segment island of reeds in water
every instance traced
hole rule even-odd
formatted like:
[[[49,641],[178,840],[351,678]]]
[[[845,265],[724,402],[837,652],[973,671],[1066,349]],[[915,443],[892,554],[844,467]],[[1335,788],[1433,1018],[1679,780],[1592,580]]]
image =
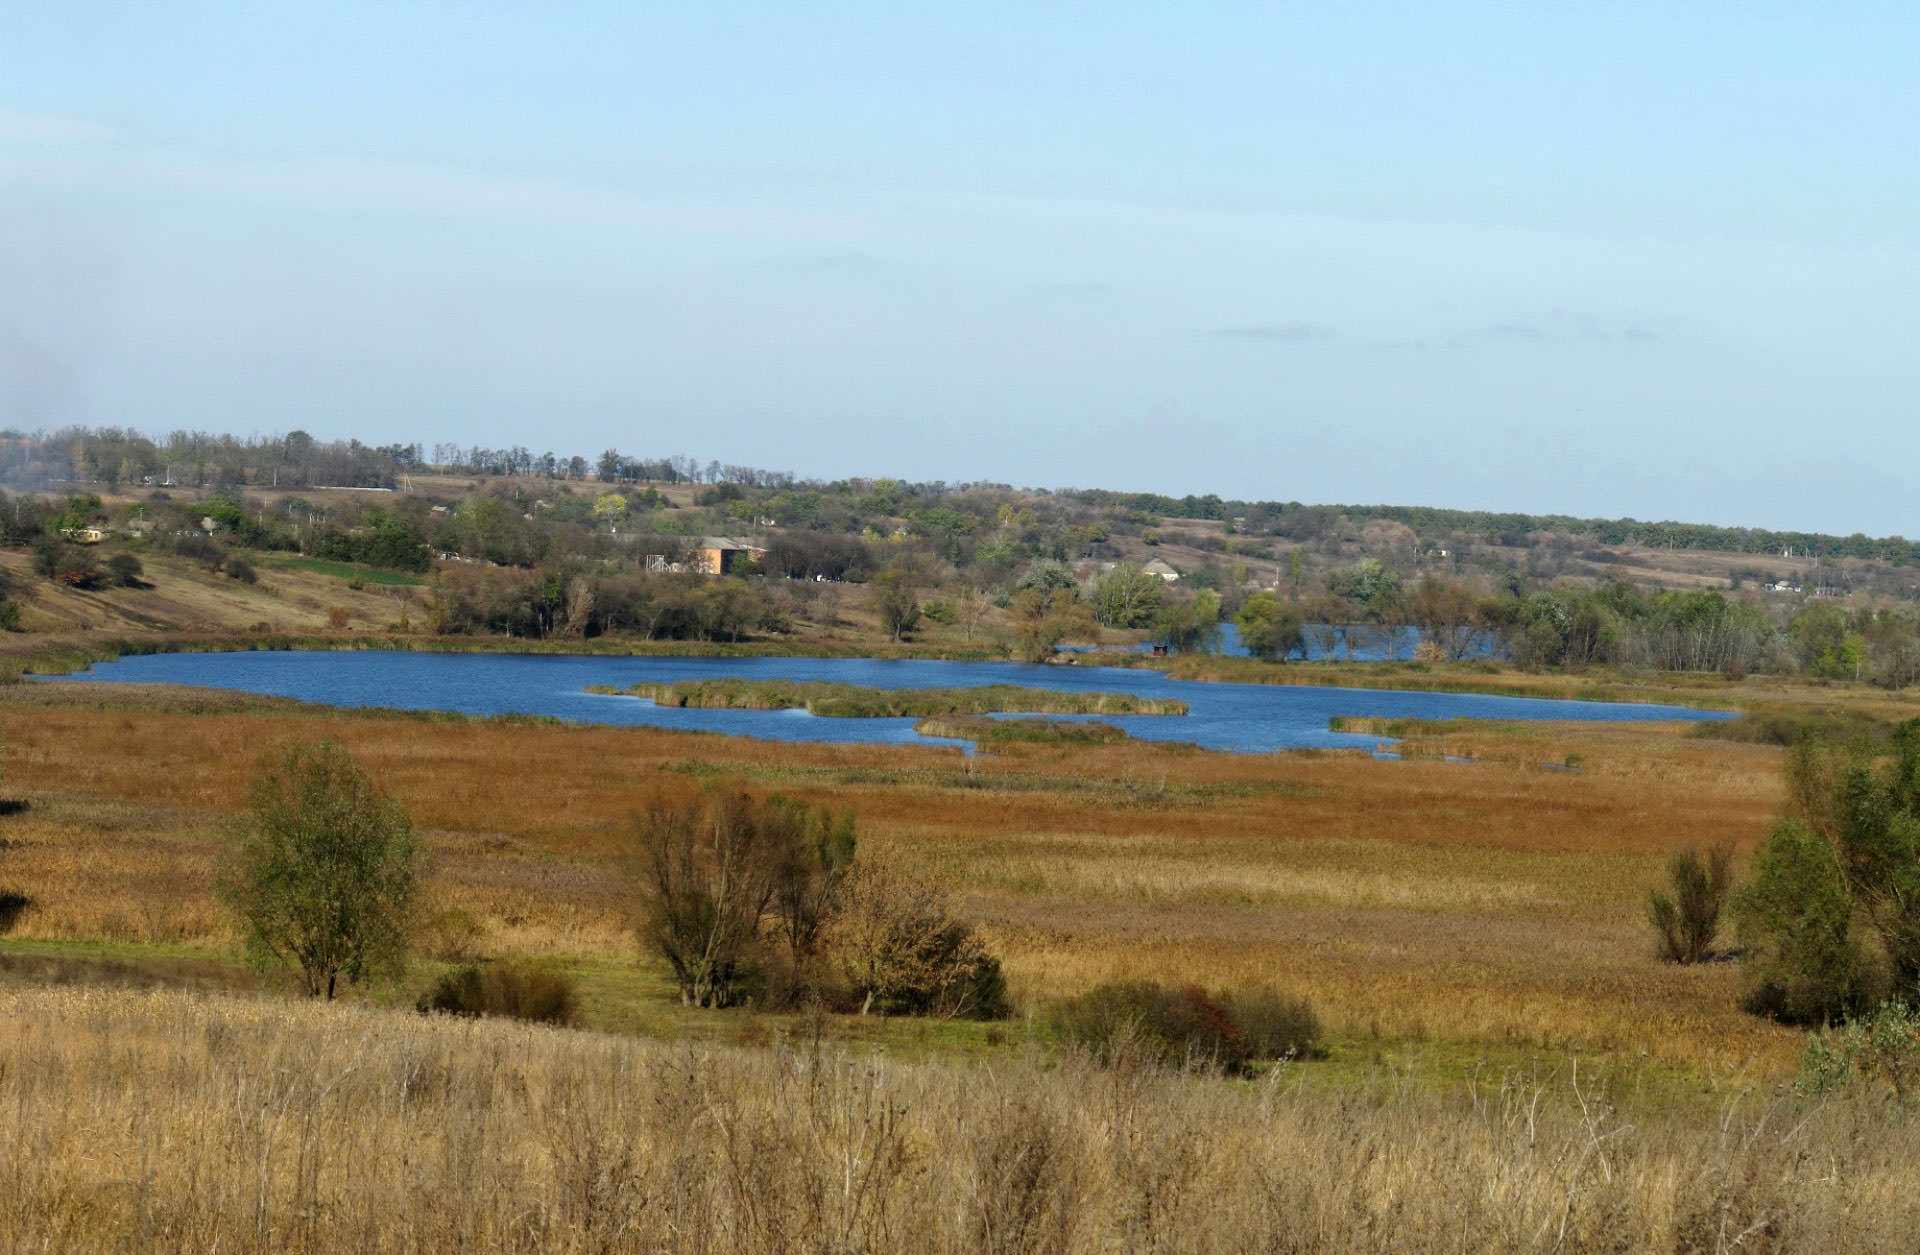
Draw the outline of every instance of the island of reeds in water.
[[[825,682],[742,680],[688,682],[642,683],[626,687],[589,685],[588,692],[646,698],[660,706],[677,708],[767,710],[802,709],[815,716],[853,718],[982,716],[997,713],[1076,715],[1186,715],[1186,701],[1112,692],[1072,692],[1008,685],[915,689],[886,689]]]

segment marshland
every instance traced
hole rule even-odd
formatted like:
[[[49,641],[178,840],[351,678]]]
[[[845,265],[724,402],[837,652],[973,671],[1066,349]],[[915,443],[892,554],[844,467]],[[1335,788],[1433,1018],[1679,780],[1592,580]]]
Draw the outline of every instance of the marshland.
[[[1378,558],[1205,524],[1280,555],[1278,583],[1160,536],[1186,574],[1149,576],[1136,511],[1065,496],[922,490],[890,500],[906,541],[792,529],[731,574],[649,569],[591,520],[608,492],[516,479],[482,488],[424,477],[392,502],[223,490],[100,497],[104,521],[232,519],[213,534],[57,542],[59,515],[12,553],[0,689],[0,1035],[0,1236],[9,1246],[474,1250],[1775,1249],[1898,1246],[1912,1221],[1906,1096],[1860,1042],[1902,987],[1905,935],[1877,885],[1796,880],[1815,838],[1846,848],[1842,782],[1882,817],[1907,815],[1916,623],[1901,605],[1626,583],[1603,570],[1528,576],[1534,560],[1446,532],[1445,561],[1386,546]],[[275,948],[274,842],[339,809],[322,831],[387,841],[357,887],[394,881],[370,949]],[[619,524],[718,532],[737,500],[673,483],[622,488]],[[1751,905],[1838,901],[1812,985]],[[975,511],[975,540],[947,555],[909,530],[934,500]],[[1129,559],[994,558],[1034,526]],[[1412,658],[1345,658],[1315,639],[1419,638]],[[0,530],[55,507],[93,517],[94,503],[22,495],[0,511]],[[791,488],[743,489],[784,511]]]

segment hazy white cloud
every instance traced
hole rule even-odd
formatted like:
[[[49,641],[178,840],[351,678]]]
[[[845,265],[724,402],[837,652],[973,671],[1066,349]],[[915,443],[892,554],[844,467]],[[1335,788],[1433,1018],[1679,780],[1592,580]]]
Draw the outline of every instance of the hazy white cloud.
[[[1651,344],[1668,338],[1668,333],[1650,321],[1601,315],[1558,309],[1504,319],[1468,333],[1464,339],[1493,340],[1516,343],[1593,345],[1600,344]]]
[[[63,116],[24,113],[0,108],[0,143],[49,146],[95,144],[111,140],[116,134],[112,128],[86,120]]]
[[[1333,339],[1338,333],[1332,328],[1323,324],[1305,321],[1287,321],[1283,322],[1221,326],[1209,330],[1204,334],[1214,339],[1255,343],[1294,344]]]

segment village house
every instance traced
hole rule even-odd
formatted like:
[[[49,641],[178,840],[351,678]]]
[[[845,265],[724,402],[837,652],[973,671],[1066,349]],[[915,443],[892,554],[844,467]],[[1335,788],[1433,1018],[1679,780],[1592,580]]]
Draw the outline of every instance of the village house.
[[[109,536],[107,530],[97,526],[89,525],[81,527],[62,529],[62,535],[74,543],[91,545],[103,542]]]
[[[699,539],[690,552],[688,562],[689,569],[705,574],[716,575],[733,573],[738,567],[757,560],[767,552],[765,546],[749,539],[707,536]]]
[[[1177,569],[1160,559],[1155,559],[1143,565],[1141,569],[1144,574],[1156,576],[1169,583],[1179,580],[1181,576]]]

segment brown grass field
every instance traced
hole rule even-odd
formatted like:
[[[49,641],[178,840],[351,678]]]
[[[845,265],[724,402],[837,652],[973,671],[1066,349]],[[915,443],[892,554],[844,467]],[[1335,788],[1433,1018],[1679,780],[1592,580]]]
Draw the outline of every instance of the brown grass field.
[[[1782,751],[1660,724],[1451,724],[1411,730],[1398,763],[1346,752],[1236,756],[1146,743],[1008,746],[970,760],[945,748],[780,744],[679,732],[349,712],[195,689],[29,683],[0,688],[0,886],[29,896],[0,951],[0,1248],[811,1250],[1906,1249],[1914,1208],[1912,1127],[1856,1105],[1810,1107],[1786,1095],[1805,1037],[1740,1012],[1734,963],[1678,969],[1655,960],[1643,904],[1674,848],[1727,840],[1750,854],[1780,807]],[[863,857],[897,861],[944,884],[1002,957],[1023,1017],[998,1026],[684,1010],[632,938],[625,867],[630,817],[653,792],[687,793],[718,781],[855,810]],[[293,1005],[277,984],[247,975],[210,891],[213,867],[263,749],[323,737],[339,740],[409,809],[431,852],[430,903],[478,924],[477,940],[429,927],[411,984],[330,1008]],[[1309,997],[1329,1028],[1329,1058],[1286,1065],[1255,1082],[1098,1073],[1057,1055],[1032,1010],[1105,979],[1141,977],[1218,986],[1268,985]],[[548,961],[579,979],[589,1033],[427,1022],[399,1010],[447,959],[467,951]],[[1862,688],[1718,682],[1685,686],[1695,700],[1771,710],[1857,710],[1880,720],[1920,714],[1909,701]],[[1510,690],[1599,681],[1464,672],[1422,678]]]
[[[346,579],[300,567],[293,559],[257,556],[258,582],[250,585],[207,570],[196,562],[143,547],[136,550],[144,568],[141,587],[80,590],[37,578],[32,573],[29,553],[0,550],[0,572],[10,579],[21,608],[23,625],[36,634],[81,633],[167,633],[249,629],[262,624],[275,631],[319,631],[328,627],[331,610],[345,611],[348,629],[390,629],[405,611],[417,623],[421,620],[424,589],[370,585],[354,590]],[[11,642],[15,649],[40,647],[41,635]],[[124,546],[101,547],[102,558]]]
[[[480,922],[486,951],[615,966],[648,980],[630,935],[622,865],[629,817],[654,790],[689,791],[723,779],[856,811],[864,856],[894,859],[951,887],[1004,956],[1015,996],[1029,1004],[1123,974],[1215,984],[1274,984],[1310,996],[1342,1038],[1593,1051],[1702,1069],[1776,1075],[1793,1064],[1799,1038],[1738,1012],[1732,964],[1680,970],[1655,962],[1642,916],[1643,896],[1676,846],[1731,840],[1747,851],[1764,833],[1779,801],[1780,750],[1691,737],[1664,725],[1496,725],[1448,735],[1446,749],[1478,760],[1378,762],[1354,753],[1236,756],[1145,744],[1013,747],[972,761],[940,748],[776,744],[676,732],[350,714],[267,700],[135,687],[26,684],[0,689],[6,789],[31,807],[3,822],[10,844],[0,875],[33,898],[9,942],[151,944],[219,957],[232,943],[209,893],[212,864],[263,747],[326,736],[342,741],[408,808],[429,837],[434,903]],[[596,1008],[598,1023],[621,1027],[647,1015],[614,1004]]]
[[[490,1021],[460,1022],[368,1008],[179,993],[0,988],[0,1247],[10,1251],[114,1250],[831,1253],[1091,1252],[1890,1251],[1910,1249],[1920,1208],[1911,1173],[1920,1132],[1857,1100],[1810,1107],[1767,1096],[1727,1097],[1697,1112],[1629,1111],[1599,1077],[1573,1069],[1487,1071],[1443,1093],[1410,1087],[1383,1073],[1336,1092],[1300,1083],[1293,1064],[1252,1083],[1196,1079],[1124,1066],[1106,1071],[1017,1049],[990,1066],[902,1063],[844,1051],[798,1033],[758,1049],[648,1041]]]

